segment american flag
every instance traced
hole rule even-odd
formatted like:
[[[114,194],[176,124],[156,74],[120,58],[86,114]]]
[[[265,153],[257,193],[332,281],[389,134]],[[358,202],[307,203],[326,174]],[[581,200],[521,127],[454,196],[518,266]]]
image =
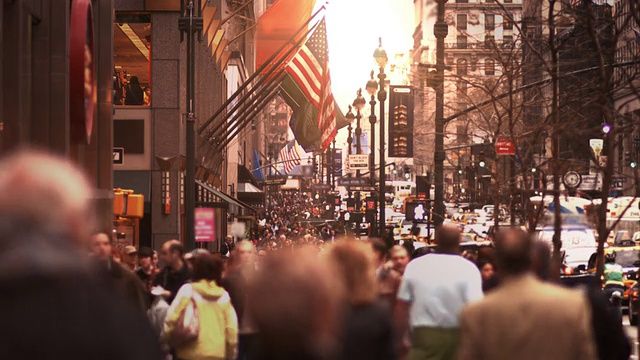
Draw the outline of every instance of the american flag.
[[[328,49],[325,19],[323,18],[319,23],[314,31],[288,65],[286,70],[301,88],[306,97],[318,111],[318,118],[317,123],[321,133],[321,151],[326,150],[336,135],[336,114],[335,103],[331,88],[330,74],[328,66]]]
[[[279,159],[283,164],[284,169],[285,173],[289,173],[297,166],[301,164],[300,154],[298,150],[298,147],[294,139],[282,148],[279,154]]]

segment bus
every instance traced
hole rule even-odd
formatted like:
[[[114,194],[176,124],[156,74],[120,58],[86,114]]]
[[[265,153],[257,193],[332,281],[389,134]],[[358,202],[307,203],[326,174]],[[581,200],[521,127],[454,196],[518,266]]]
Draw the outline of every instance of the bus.
[[[640,235],[640,198],[632,197],[620,197],[616,198],[608,198],[607,215],[607,227],[612,229],[610,236],[614,236],[619,232],[626,232],[636,240]]]
[[[403,204],[404,199],[409,196],[415,195],[416,189],[416,183],[411,181],[386,181],[385,198],[388,204],[393,204],[394,206],[399,204]]]

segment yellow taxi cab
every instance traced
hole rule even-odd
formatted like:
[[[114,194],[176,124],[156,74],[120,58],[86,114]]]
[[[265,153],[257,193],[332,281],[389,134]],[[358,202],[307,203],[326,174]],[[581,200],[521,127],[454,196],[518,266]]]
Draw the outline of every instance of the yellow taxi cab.
[[[624,302],[628,301],[630,288],[635,284],[638,278],[638,272],[640,264],[640,245],[632,244],[625,244],[618,246],[610,246],[604,249],[605,256],[615,252],[616,255],[615,260],[616,264],[622,266],[625,277],[624,281],[625,285]],[[589,261],[588,272],[595,272],[597,268],[597,254],[594,253]]]

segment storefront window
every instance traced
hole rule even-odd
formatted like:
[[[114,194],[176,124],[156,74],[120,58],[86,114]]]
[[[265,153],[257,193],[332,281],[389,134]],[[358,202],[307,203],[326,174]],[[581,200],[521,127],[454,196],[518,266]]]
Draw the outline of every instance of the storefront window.
[[[149,106],[151,102],[151,75],[150,71],[151,47],[151,27],[150,14],[137,14],[117,13],[113,29],[114,33],[114,88],[115,92],[114,105],[139,106]]]

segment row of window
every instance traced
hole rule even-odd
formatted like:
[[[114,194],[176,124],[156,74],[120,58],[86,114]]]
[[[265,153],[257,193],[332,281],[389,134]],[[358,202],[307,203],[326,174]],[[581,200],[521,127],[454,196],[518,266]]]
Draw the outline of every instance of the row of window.
[[[456,61],[456,74],[459,76],[466,76],[468,73],[468,64],[467,59],[461,58]],[[496,67],[495,60],[490,58],[486,58],[484,62],[484,75],[495,75]]]
[[[468,49],[468,35],[458,35],[456,38],[456,44],[455,49]],[[484,35],[484,47],[488,49],[492,48],[495,43],[495,35]],[[505,47],[508,47],[512,45],[514,41],[513,35],[503,35],[502,45]]]
[[[633,19],[628,19],[629,15],[632,14],[631,3],[633,1],[627,0],[619,0],[615,2],[615,8],[616,26],[618,29],[622,29],[629,26],[629,25],[633,24]],[[636,4],[633,10],[637,11],[640,7],[640,4]]]
[[[456,19],[456,26],[458,30],[467,30],[468,18],[468,14],[457,14]],[[484,16],[485,22],[484,27],[485,25],[485,30],[495,30],[495,14],[485,14]],[[504,30],[513,30],[513,22],[509,19],[505,17],[502,25]]]

